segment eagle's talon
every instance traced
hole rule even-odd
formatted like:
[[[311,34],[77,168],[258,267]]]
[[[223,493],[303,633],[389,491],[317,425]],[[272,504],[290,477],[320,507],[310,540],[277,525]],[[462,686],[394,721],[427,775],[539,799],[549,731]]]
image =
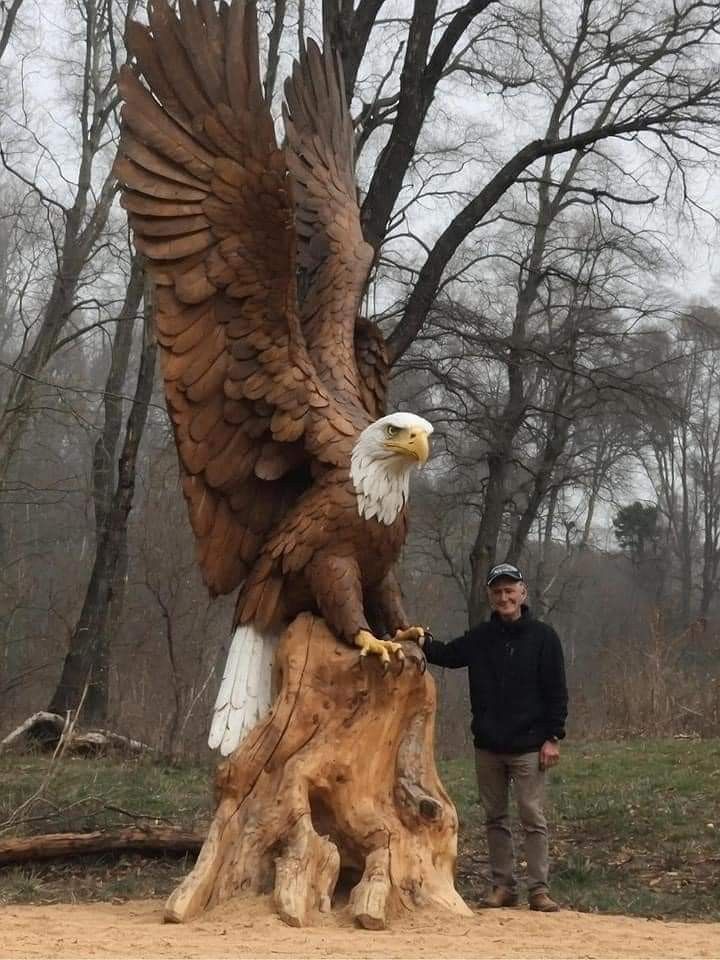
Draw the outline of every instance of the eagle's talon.
[[[399,660],[404,656],[401,649],[400,643],[393,640],[380,640],[367,630],[359,630],[354,639],[355,644],[361,648],[360,653],[361,658],[367,657],[369,653],[379,656],[383,667],[383,672],[386,673],[389,668],[391,658],[391,654],[395,654]]]
[[[409,648],[404,655],[406,659],[408,659],[414,663],[421,675],[425,673],[427,665],[427,661],[418,643],[414,642],[410,642]]]
[[[394,677],[400,677],[404,670],[406,662],[406,656],[400,651],[398,651],[396,656],[391,660],[390,669]]]

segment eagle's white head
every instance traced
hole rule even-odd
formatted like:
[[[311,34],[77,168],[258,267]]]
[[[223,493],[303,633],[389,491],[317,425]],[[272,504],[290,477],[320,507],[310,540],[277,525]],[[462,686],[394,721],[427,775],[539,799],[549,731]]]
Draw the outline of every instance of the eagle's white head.
[[[407,501],[411,468],[426,463],[429,456],[429,437],[433,431],[433,426],[426,420],[412,413],[398,412],[384,417],[370,424],[360,435],[352,451],[350,473],[357,496],[358,511],[366,520],[375,516],[380,523],[391,524]]]

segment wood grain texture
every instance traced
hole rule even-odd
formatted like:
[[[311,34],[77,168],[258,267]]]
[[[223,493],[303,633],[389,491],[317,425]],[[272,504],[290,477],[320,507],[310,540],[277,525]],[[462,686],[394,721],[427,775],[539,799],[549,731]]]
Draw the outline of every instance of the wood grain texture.
[[[280,917],[294,927],[311,923],[318,912],[332,908],[339,873],[346,869],[356,878],[348,909],[360,926],[377,930],[389,926],[398,913],[420,909],[439,909],[466,916],[471,914],[453,886],[458,824],[456,812],[437,775],[434,758],[435,687],[431,676],[411,666],[386,676],[376,660],[360,670],[355,654],[333,636],[321,621],[305,613],[290,625],[281,640],[275,661],[282,685],[271,714],[258,724],[218,771],[216,783],[217,809],[196,866],[169,898],[165,911],[166,920],[180,923],[229,898],[271,892]]]

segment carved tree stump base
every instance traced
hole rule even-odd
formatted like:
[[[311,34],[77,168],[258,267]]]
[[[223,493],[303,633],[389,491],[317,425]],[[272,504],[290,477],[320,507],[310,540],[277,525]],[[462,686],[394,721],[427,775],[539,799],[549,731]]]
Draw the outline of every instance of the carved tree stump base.
[[[195,868],[168,899],[164,919],[180,923],[234,896],[272,892],[279,916],[291,926],[308,924],[316,910],[330,911],[341,868],[357,880],[350,894],[349,909],[362,928],[384,929],[394,911],[432,906],[461,914],[471,913],[454,888],[458,816],[437,775],[434,759],[435,688],[432,678],[408,658],[402,671],[395,662],[385,676],[378,658],[359,659],[358,652],[337,641],[321,619],[302,613],[284,633],[274,661],[280,692],[269,716],[256,726],[216,772],[217,810]]]

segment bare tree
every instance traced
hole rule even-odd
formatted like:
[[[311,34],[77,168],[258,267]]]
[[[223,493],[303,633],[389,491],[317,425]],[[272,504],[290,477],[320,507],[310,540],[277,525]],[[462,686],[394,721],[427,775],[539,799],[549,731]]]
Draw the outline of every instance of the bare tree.
[[[500,165],[490,179],[442,231],[417,274],[401,320],[388,340],[394,357],[402,355],[420,331],[449,264],[464,241],[481,224],[507,190],[536,162],[560,154],[594,150],[605,140],[631,136],[651,153],[659,149],[669,164],[679,161],[671,143],[686,141],[690,127],[698,133],[703,149],[713,149],[712,117],[717,105],[718,84],[707,58],[709,41],[719,27],[715,13],[696,3],[670,6],[659,16],[655,6],[637,5],[631,22],[621,4],[605,5],[600,11],[591,0],[577,4],[576,30],[568,34],[569,13],[565,5],[543,4],[534,16],[523,8],[502,10],[487,2],[466,3],[453,12],[436,18],[437,3],[415,3],[409,25],[397,87],[369,104],[360,116],[363,143],[371,130],[390,129],[374,169],[363,207],[363,223],[367,240],[380,250],[399,196],[414,165],[418,140],[441,82],[482,82],[488,92],[520,85],[536,91],[549,106],[543,138],[528,142]],[[348,91],[355,91],[359,66],[382,3],[363,2],[355,10],[349,4],[325,3],[326,30],[342,52]],[[515,45],[526,72],[518,72],[514,62],[496,62],[500,48],[506,61],[508,47]],[[483,53],[487,57],[482,68],[477,63]],[[687,84],[694,77],[692,93]]]
[[[592,204],[579,220],[572,210],[578,187],[569,179],[551,221],[545,213],[548,192],[543,181],[537,187],[539,217],[515,207],[511,211],[513,230],[511,246],[503,246],[498,237],[497,256],[506,267],[509,304],[502,299],[480,320],[456,310],[451,321],[466,347],[449,372],[447,346],[442,344],[435,372],[443,386],[452,385],[452,404],[464,393],[466,410],[456,415],[460,423],[474,422],[483,439],[479,454],[484,463],[478,527],[471,553],[473,572],[469,603],[472,623],[486,613],[484,573],[500,556],[518,560],[541,509],[565,486],[581,487],[585,481],[587,449],[578,449],[578,431],[585,432],[585,448],[594,434],[587,429],[594,419],[624,406],[643,386],[643,357],[634,351],[643,336],[630,332],[651,306],[635,289],[635,271],[644,263],[652,263],[653,246],[627,226],[610,224]],[[525,245],[516,238],[520,222],[525,226]],[[404,362],[412,369],[427,362],[410,359]],[[507,536],[500,555],[500,534]]]
[[[112,0],[74,0],[73,13],[84,31],[78,68],[81,82],[77,91],[77,125],[75,144],[78,150],[75,170],[61,172],[62,181],[71,187],[71,202],[64,202],[46,189],[41,178],[35,179],[12,154],[7,141],[0,148],[0,157],[7,172],[35,194],[46,210],[54,267],[49,294],[33,328],[22,340],[13,367],[4,408],[0,416],[0,485],[6,476],[31,413],[33,397],[38,379],[53,354],[66,343],[65,332],[84,305],[81,298],[89,283],[88,270],[96,277],[99,255],[108,242],[106,232],[116,187],[107,159],[118,99],[113,79],[118,65]],[[54,152],[49,146],[42,146],[40,151],[43,161],[49,162]],[[25,130],[37,144],[38,139],[32,130]],[[127,10],[132,13],[134,0]]]
[[[82,610],[72,633],[61,676],[48,708],[49,712],[62,713],[77,709],[83,692],[89,683],[83,711],[89,721],[104,721],[107,708],[107,621],[118,569],[126,552],[127,521],[133,502],[138,454],[152,394],[157,347],[154,335],[151,307],[146,296],[142,347],[135,391],[125,430],[114,491],[110,498],[110,477],[107,466],[111,453],[104,444],[113,445],[119,438],[118,413],[114,397],[107,397],[105,430],[98,443],[103,444],[102,450],[97,450],[94,470],[97,538],[95,558]],[[125,323],[131,323],[142,292],[140,267],[136,266],[123,310]],[[116,382],[120,377],[117,362],[111,365],[108,380]],[[117,345],[120,363],[125,346],[122,342]]]

